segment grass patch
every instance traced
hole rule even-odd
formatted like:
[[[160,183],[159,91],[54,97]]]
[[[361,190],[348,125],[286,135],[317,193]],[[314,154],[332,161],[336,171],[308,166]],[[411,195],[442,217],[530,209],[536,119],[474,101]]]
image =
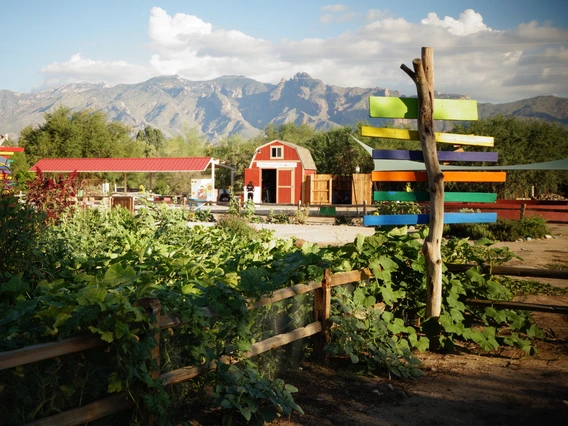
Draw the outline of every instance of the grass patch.
[[[481,224],[456,224],[446,225],[444,230],[447,235],[463,238],[468,237],[473,240],[477,240],[483,238],[499,241],[515,241],[523,238],[542,238],[550,232],[545,220],[539,216],[533,216],[528,218],[518,220],[498,219],[497,223]]]
[[[555,270],[568,271],[568,264],[558,263],[550,263],[545,265],[546,267],[546,268]]]
[[[548,284],[541,283],[537,281],[512,279],[507,277],[494,277],[515,296],[538,295],[560,296],[567,294],[568,290]]]

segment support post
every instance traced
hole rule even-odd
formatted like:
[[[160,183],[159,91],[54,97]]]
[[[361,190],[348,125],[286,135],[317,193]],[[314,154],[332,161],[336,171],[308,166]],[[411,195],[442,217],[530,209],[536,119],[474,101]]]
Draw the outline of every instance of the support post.
[[[324,278],[319,289],[314,290],[314,320],[320,322],[323,330],[315,336],[314,347],[314,352],[316,360],[321,363],[327,363],[327,358],[323,348],[331,341],[331,337],[329,320],[330,316],[331,294],[331,269],[327,268],[324,274]]]
[[[520,220],[523,220],[525,216],[526,212],[526,205],[524,202],[521,206],[520,211]]]
[[[427,287],[426,318],[432,317],[437,319],[441,313],[442,289],[442,271],[441,244],[444,222],[444,176],[441,171],[436,151],[433,117],[434,109],[434,73],[433,48],[423,46],[421,59],[413,59],[414,72],[403,64],[401,68],[407,73],[416,84],[418,96],[418,131],[428,178],[428,183],[430,194],[430,210],[429,233],[423,245],[423,250],[427,266]]]

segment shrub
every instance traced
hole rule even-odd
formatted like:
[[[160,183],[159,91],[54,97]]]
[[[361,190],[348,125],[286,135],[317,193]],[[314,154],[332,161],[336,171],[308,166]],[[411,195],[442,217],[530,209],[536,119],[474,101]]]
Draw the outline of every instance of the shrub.
[[[377,209],[375,214],[387,215],[392,214],[421,214],[421,207],[418,203],[409,201],[395,202],[387,201],[383,201],[375,204]]]
[[[304,207],[304,208],[297,210],[294,211],[293,216],[293,222],[296,224],[304,224],[306,223],[309,216],[309,207]]]
[[[44,227],[46,216],[43,211],[38,211],[26,204],[20,203],[17,197],[9,190],[5,189],[0,194],[0,271],[15,274],[22,271],[26,273],[31,273],[32,269],[30,265],[32,261],[38,238]]]
[[[210,210],[209,209],[205,210],[204,210],[198,209],[200,210],[196,210],[190,215],[190,219],[191,221],[200,222],[215,222],[214,217]]]
[[[286,212],[275,212],[271,209],[268,216],[267,215],[266,223],[281,224],[289,224],[291,221],[290,215]]]
[[[44,176],[41,170],[38,170],[35,180],[28,183],[29,188],[26,197],[27,203],[36,209],[45,212],[47,222],[57,222],[64,216],[72,213],[76,200],[77,189],[76,172],[72,173],[65,177],[59,176],[58,180]]]
[[[501,241],[515,241],[521,238],[531,237],[532,238],[542,238],[550,232],[545,220],[539,216],[534,216],[518,220],[498,219],[497,223],[485,224],[458,224],[446,225],[444,232],[448,235],[465,238],[469,237],[474,240],[485,238]]]
[[[244,239],[254,239],[257,231],[248,224],[248,222],[241,217],[237,215],[231,214],[226,214],[219,220],[217,226],[221,228],[224,228],[233,234],[238,236]]]
[[[335,225],[352,225],[353,223],[353,221],[351,217],[344,215],[339,215],[335,217]]]

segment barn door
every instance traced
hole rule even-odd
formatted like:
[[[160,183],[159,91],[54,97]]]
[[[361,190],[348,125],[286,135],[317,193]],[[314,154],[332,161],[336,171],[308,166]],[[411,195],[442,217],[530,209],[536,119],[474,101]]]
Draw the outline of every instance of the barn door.
[[[277,169],[277,203],[284,204],[292,204],[296,201],[293,200],[294,182],[294,169]]]

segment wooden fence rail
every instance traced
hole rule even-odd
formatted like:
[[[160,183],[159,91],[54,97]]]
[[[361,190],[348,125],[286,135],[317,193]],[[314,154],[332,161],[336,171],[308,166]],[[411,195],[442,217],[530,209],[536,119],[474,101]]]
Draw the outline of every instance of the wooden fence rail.
[[[270,295],[265,296],[256,301],[249,300],[248,309],[260,308],[299,295],[314,291],[314,322],[286,333],[277,335],[252,345],[249,351],[244,354],[245,359],[307,337],[315,336],[314,348],[317,360],[325,360],[323,349],[330,339],[330,326],[329,321],[331,305],[331,288],[337,286],[358,282],[373,278],[369,269],[332,274],[330,269],[326,269],[323,281],[296,285],[275,291]],[[7,369],[64,355],[83,351],[106,345],[98,336],[73,337],[64,341],[36,345],[11,351],[0,353],[0,369]],[[29,423],[26,426],[71,426],[87,423],[134,407],[134,402],[123,392],[118,394],[109,396],[77,408]],[[158,375],[164,385],[170,385],[190,380],[206,372],[216,369],[216,364],[187,366]],[[183,325],[181,320],[173,315],[157,315],[157,326],[162,329]],[[515,309],[505,302],[470,300],[472,304],[481,305],[485,303],[497,308]],[[237,360],[226,357],[221,361],[234,364]],[[567,307],[557,307],[556,312],[566,312]],[[532,305],[528,309],[538,310],[540,305]],[[545,307],[540,310],[551,312],[550,307]],[[141,306],[150,306],[146,299]],[[209,311],[210,316],[215,316],[214,312]]]

